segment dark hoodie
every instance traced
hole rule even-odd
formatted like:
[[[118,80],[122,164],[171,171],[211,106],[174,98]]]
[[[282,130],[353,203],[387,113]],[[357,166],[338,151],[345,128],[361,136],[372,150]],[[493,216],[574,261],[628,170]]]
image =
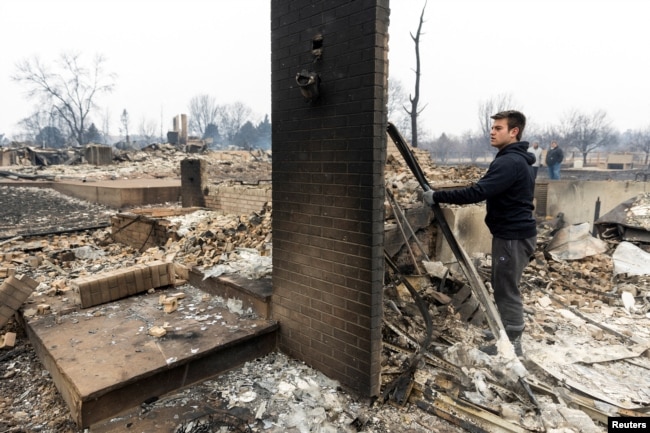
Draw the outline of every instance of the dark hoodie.
[[[485,200],[487,213],[485,218],[485,222],[493,236],[504,239],[526,239],[536,235],[536,222],[533,216],[534,207],[533,202],[535,180],[532,165],[535,161],[535,156],[527,151],[529,143],[521,141],[508,145],[499,151],[490,165],[487,172],[476,184],[462,189],[443,191],[435,191],[433,198],[438,203],[466,204],[480,202]]]

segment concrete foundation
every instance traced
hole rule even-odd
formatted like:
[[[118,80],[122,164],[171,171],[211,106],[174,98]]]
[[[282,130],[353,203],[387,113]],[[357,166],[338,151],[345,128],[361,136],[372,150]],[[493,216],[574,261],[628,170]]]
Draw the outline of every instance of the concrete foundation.
[[[123,180],[88,182],[76,181],[52,182],[49,186],[59,192],[74,197],[84,200],[105,205],[112,208],[119,209],[134,206],[165,203],[175,203],[180,200],[181,190],[181,181],[176,179],[135,179],[133,180]]]
[[[625,181],[586,181],[560,180],[545,182],[546,195],[545,200],[545,213],[547,217],[554,218],[560,213],[564,213],[564,221],[568,224],[575,224],[587,222],[593,226],[596,204],[600,200],[600,210],[599,215],[603,215],[611,210],[621,203],[642,193],[650,191],[650,186],[649,182]]]

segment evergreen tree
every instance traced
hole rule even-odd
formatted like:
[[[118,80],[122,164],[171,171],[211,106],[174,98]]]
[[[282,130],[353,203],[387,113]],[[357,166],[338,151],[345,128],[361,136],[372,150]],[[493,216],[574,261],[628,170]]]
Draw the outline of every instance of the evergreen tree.
[[[41,129],[35,138],[35,142],[39,145],[50,148],[61,148],[65,147],[65,139],[58,128],[49,126],[48,126]]]
[[[254,148],[257,141],[257,130],[255,126],[248,120],[239,130],[235,136],[234,140],[234,144],[239,147],[246,149],[250,149]]]
[[[265,115],[264,119],[257,127],[257,141],[254,147],[267,150],[271,148],[272,127],[268,115]]]
[[[213,123],[209,123],[206,127],[202,139],[212,139],[212,145],[208,147],[214,148],[218,146],[221,140],[221,136],[219,132],[219,129],[217,125]]]
[[[87,131],[85,131],[84,136],[84,142],[87,143],[100,143],[102,140],[102,136],[97,128],[94,123],[91,123],[91,124]]]

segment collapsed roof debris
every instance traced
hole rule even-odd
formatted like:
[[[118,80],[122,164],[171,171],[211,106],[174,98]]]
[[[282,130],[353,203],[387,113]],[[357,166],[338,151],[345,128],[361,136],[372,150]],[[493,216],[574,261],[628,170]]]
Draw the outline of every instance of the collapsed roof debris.
[[[132,422],[142,422],[166,412],[194,414],[194,418],[172,418],[173,431],[190,431],[206,420],[230,413],[230,426],[243,419],[249,431],[350,431],[373,432],[400,431],[427,432],[494,431],[604,432],[608,415],[646,415],[650,409],[648,342],[650,338],[649,294],[650,276],[642,263],[639,272],[617,270],[617,251],[627,243],[646,251],[649,245],[642,240],[624,241],[619,237],[607,238],[605,250],[570,258],[553,257],[549,246],[562,228],[540,222],[536,258],[525,271],[523,290],[527,323],[523,339],[527,377],[538,404],[537,409],[519,383],[509,375],[508,359],[488,357],[476,349],[484,339],[484,326],[478,305],[471,300],[463,274],[453,267],[432,261],[422,268],[442,270],[416,275],[405,271],[406,278],[414,283],[427,308],[430,325],[410,292],[389,278],[384,289],[384,348],[382,354],[382,381],[386,385],[402,374],[409,360],[419,353],[408,386],[395,388],[403,398],[371,403],[347,393],[325,376],[279,353],[272,353],[219,377],[142,405]],[[163,246],[142,251],[113,242],[109,228],[54,234],[40,237],[14,238],[3,241],[0,275],[28,275],[39,283],[27,308],[70,297],[74,278],[162,259],[199,267],[205,275],[236,271],[254,278],[268,276],[271,208],[265,214],[244,216],[224,215],[201,211],[169,219],[179,239]],[[52,432],[77,432],[63,403],[16,323],[10,323],[1,330],[19,334],[15,348],[0,350],[0,360],[3,370],[0,405],[8,415],[0,423],[0,430],[17,431],[21,428]],[[138,176],[178,176],[178,160],[175,152],[157,149],[151,153],[137,152],[112,167],[53,166],[44,171],[59,176],[92,179]],[[385,180],[400,206],[408,210],[422,207],[417,185],[397,156],[389,156]],[[239,173],[247,176],[251,166],[270,179],[270,164],[263,153],[259,160],[235,153],[231,160],[221,159],[210,164],[217,182]],[[438,183],[451,184],[474,181],[482,175],[480,168],[444,168],[421,158],[427,178]],[[478,274],[488,280],[490,256],[476,256]],[[403,247],[394,258],[402,271],[415,257]],[[92,205],[76,200],[68,213],[96,213]],[[387,228],[393,221],[398,209],[388,212]],[[636,263],[641,254],[633,253],[624,261]],[[31,225],[30,213],[23,216],[22,223]],[[211,408],[213,413],[201,413],[197,408]]]
[[[599,218],[594,222],[594,226],[598,231],[601,238],[608,240],[610,239],[644,243],[650,246],[650,191],[633,198],[622,203],[606,214]],[[649,246],[646,251],[650,250]]]
[[[0,148],[0,166],[8,166],[12,165],[27,166],[33,166],[38,167],[65,164],[68,160],[73,159],[76,154],[76,149],[61,149],[39,148],[26,146],[20,147]]]
[[[643,275],[647,275],[650,268],[650,253],[647,252],[630,242],[622,241],[616,248],[612,256],[614,263],[614,275],[627,274],[628,276]]]

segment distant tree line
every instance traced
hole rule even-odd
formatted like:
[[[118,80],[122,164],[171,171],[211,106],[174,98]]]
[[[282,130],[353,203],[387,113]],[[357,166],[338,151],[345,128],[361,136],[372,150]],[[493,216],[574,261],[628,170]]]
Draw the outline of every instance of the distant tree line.
[[[559,123],[548,125],[538,125],[533,118],[528,120],[523,139],[531,143],[537,141],[546,150],[552,140],[556,140],[566,153],[573,152],[581,157],[583,164],[587,164],[589,154],[596,152],[638,152],[645,155],[643,165],[650,164],[650,126],[636,130],[618,131],[611,126],[612,122],[605,110],[598,110],[588,113],[577,110],[571,110],[561,115]],[[525,112],[508,94],[497,96],[479,103],[477,114],[477,127],[473,130],[468,130],[459,136],[443,133],[435,139],[425,130],[419,130],[419,147],[428,150],[436,162],[444,164],[451,160],[467,160],[474,163],[481,158],[492,157],[496,151],[490,146],[491,115],[506,109],[520,109]],[[409,139],[408,116],[404,109],[398,109],[408,100],[403,92],[401,83],[389,80],[388,103],[388,113],[389,121],[404,128],[404,135]],[[445,125],[438,125],[440,129]]]
[[[60,148],[72,145],[81,146],[90,143],[115,144],[110,131],[110,112],[99,112],[97,101],[114,90],[116,75],[105,71],[105,59],[99,55],[89,64],[84,64],[81,55],[64,53],[52,64],[45,64],[37,57],[19,62],[11,79],[25,86],[28,98],[34,102],[36,107],[33,114],[19,122],[23,132],[19,140],[31,142],[38,147]],[[271,145],[271,127],[268,115],[258,124],[253,121],[251,108],[240,102],[229,104],[216,104],[216,98],[207,95],[199,95],[191,98],[188,106],[190,135],[211,141],[211,148],[238,147],[248,149],[258,148],[269,149]],[[121,147],[134,148],[166,140],[162,125],[150,119],[142,118],[134,135],[131,125],[132,121],[126,107],[120,115],[118,141]],[[8,142],[8,138],[0,134],[0,145]]]
[[[189,105],[189,126],[190,134],[205,139],[210,139],[212,143],[210,147],[214,149],[219,149],[233,146],[245,149],[271,149],[271,123],[267,114],[261,122],[255,124],[251,119],[251,109],[241,102],[230,104],[218,104],[216,98],[207,94],[200,94],[191,98]]]
[[[105,59],[98,55],[87,66],[78,54],[61,54],[57,61],[50,65],[41,62],[38,57],[20,62],[16,66],[16,71],[12,78],[26,87],[28,97],[35,102],[37,107],[32,115],[19,121],[23,131],[22,141],[32,141],[37,146],[54,148],[91,143],[113,144],[109,130],[110,112],[100,112],[96,103],[101,96],[113,92],[116,75],[105,71]],[[565,151],[573,151],[581,155],[585,164],[589,154],[596,151],[621,152],[641,152],[645,154],[645,165],[650,161],[650,125],[643,129],[620,132],[613,129],[607,113],[602,109],[589,113],[573,110],[562,116],[559,124],[542,126],[530,119],[524,135],[526,140],[540,142],[541,147],[547,147],[551,140],[556,139]],[[236,147],[246,149],[269,149],[271,145],[271,121],[267,114],[260,123],[253,120],[250,108],[243,103],[219,104],[216,97],[206,94],[192,96],[188,103],[189,135],[210,141],[213,149]],[[493,151],[489,145],[490,116],[498,111],[519,107],[509,95],[500,95],[479,103],[477,128],[456,136],[445,133],[434,139],[417,125],[420,147],[429,150],[435,160],[444,163],[451,158],[464,158],[474,162]],[[406,95],[403,85],[397,80],[388,79],[388,119],[403,131],[407,138],[412,137],[413,114],[419,114],[409,102],[414,98]],[[139,123],[136,135],[132,135],[131,120],[128,112],[125,108],[120,115],[120,141],[128,146],[135,147],[165,140],[162,125],[150,119],[143,118]],[[8,138],[0,133],[0,145],[8,142]]]

